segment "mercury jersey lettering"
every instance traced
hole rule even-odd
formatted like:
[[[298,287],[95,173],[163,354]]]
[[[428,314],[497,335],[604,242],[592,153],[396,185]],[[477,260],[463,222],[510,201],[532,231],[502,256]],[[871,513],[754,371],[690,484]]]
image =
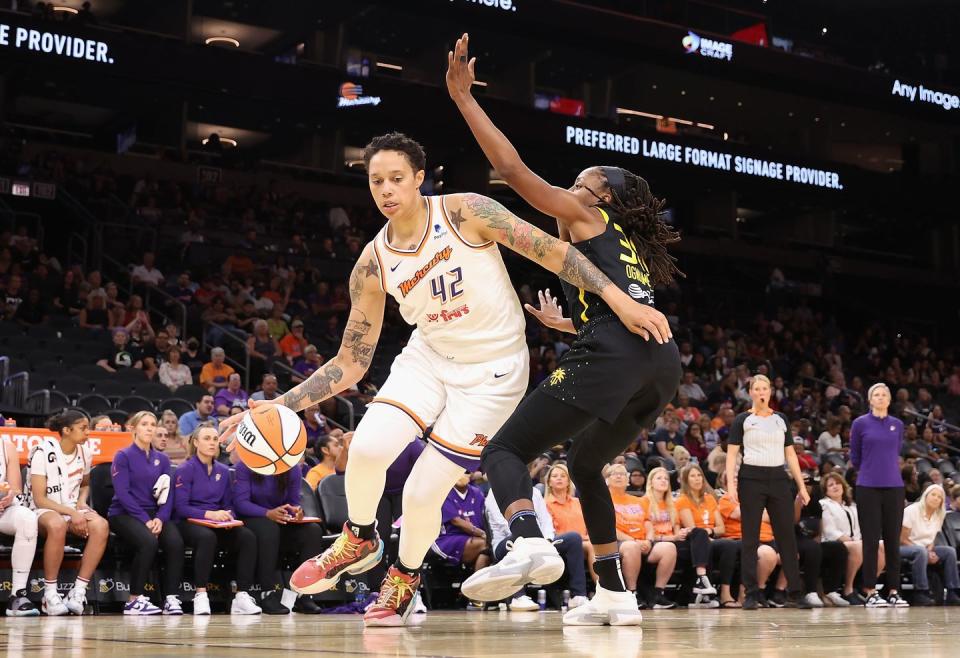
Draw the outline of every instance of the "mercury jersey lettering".
[[[525,323],[519,302],[495,242],[472,244],[466,241],[448,217],[442,196],[426,197],[428,208],[425,232],[415,249],[401,249],[389,244],[387,233],[389,225],[385,225],[372,242],[378,263],[382,288],[398,302],[401,314],[430,348],[448,360],[465,363],[487,362],[523,348]]]

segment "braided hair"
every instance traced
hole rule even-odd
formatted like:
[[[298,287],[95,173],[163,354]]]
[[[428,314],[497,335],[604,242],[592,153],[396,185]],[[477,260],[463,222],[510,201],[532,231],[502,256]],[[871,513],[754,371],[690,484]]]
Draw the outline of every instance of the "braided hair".
[[[643,258],[650,272],[651,284],[655,287],[663,287],[672,283],[676,277],[686,277],[676,266],[677,259],[668,253],[667,245],[680,241],[680,234],[659,217],[667,201],[653,196],[646,180],[623,168],[603,166],[598,168],[607,185],[611,198],[609,204],[620,216],[619,222],[627,236]]]

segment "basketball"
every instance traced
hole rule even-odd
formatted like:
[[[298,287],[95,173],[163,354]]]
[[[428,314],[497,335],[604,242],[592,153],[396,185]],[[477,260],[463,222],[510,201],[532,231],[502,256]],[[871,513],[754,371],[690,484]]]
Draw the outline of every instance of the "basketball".
[[[262,475],[276,475],[286,472],[301,461],[306,447],[306,430],[297,413],[283,406],[273,405],[261,405],[247,412],[237,427],[236,434],[238,454],[245,465],[253,471]]]

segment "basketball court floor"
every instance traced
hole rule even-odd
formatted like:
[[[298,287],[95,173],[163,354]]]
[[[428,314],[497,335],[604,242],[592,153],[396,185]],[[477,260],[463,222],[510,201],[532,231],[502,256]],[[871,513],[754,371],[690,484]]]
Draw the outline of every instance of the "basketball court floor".
[[[632,658],[642,656],[784,656],[864,658],[905,656],[934,658],[960,655],[960,608],[931,608],[902,610],[824,609],[811,611],[783,610],[738,611],[692,610],[646,612],[643,627],[562,627],[559,613],[459,612],[432,612],[407,629],[363,629],[359,616],[209,617],[177,617],[126,618],[119,616],[72,618],[6,619],[0,622],[0,645],[6,656],[30,658],[66,658],[95,656],[164,657],[191,656],[263,657],[283,655],[479,657],[564,656]]]

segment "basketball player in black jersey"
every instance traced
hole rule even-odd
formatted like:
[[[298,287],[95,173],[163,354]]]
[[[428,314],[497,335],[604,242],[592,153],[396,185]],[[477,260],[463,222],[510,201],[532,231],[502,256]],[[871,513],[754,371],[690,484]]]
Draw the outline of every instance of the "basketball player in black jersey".
[[[504,561],[475,573],[463,583],[462,592],[470,599],[491,601],[506,598],[528,583],[545,584],[562,576],[562,562],[553,546],[541,536],[533,509],[531,481],[525,464],[557,442],[574,437],[568,457],[571,476],[577,487],[589,536],[596,550],[597,595],[589,603],[566,613],[564,623],[582,625],[636,625],[641,619],[635,595],[626,591],[620,572],[614,507],[601,469],[637,437],[642,427],[650,427],[676,393],[681,377],[679,354],[663,314],[660,330],[645,338],[626,331],[603,301],[589,292],[563,285],[571,313],[569,320],[549,312],[547,303],[535,315],[554,328],[578,334],[570,350],[562,356],[555,371],[525,399],[482,452],[482,464],[504,517],[510,521],[513,548]],[[475,60],[468,60],[468,37],[465,33],[448,56],[447,86],[451,96],[497,173],[532,206],[557,219],[560,238],[569,241],[623,290],[638,301],[653,305],[654,286],[668,284],[680,273],[665,246],[680,237],[658,217],[664,202],[653,196],[645,180],[619,167],[591,167],[582,172],[569,190],[550,185],[526,167],[518,153],[471,96]]]

